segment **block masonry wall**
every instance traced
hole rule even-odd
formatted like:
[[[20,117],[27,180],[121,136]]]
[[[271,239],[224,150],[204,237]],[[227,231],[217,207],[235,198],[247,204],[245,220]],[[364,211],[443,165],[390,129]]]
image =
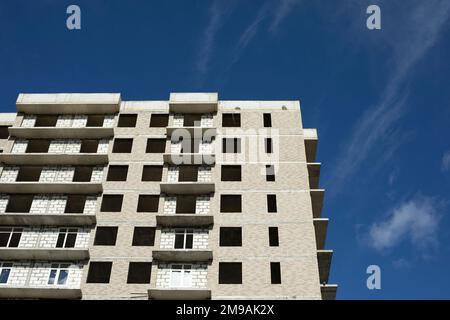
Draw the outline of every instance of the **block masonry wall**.
[[[0,285],[0,286],[23,287],[53,287],[56,285],[49,285],[48,282],[52,266],[52,262],[14,262],[6,285]],[[72,288],[80,288],[81,281],[83,273],[83,264],[79,263],[68,263],[69,267],[68,268],[69,272],[67,281],[65,285],[58,285],[59,287]]]
[[[86,127],[88,116],[86,115],[59,115],[56,123],[56,127],[61,128],[79,128]],[[28,115],[24,115],[21,126],[24,127],[34,127],[36,121],[37,115],[32,115],[26,114]],[[105,115],[103,123],[103,127],[110,128],[114,126],[114,115],[112,114],[110,115]]]
[[[205,114],[202,114],[201,117],[200,126],[208,128],[213,127],[213,115],[209,113]],[[182,114],[174,114],[173,119],[173,127],[183,127],[184,125],[184,115]]]
[[[192,283],[191,288],[207,288],[207,276],[208,272],[206,264],[191,264]],[[171,264],[160,263],[158,265],[156,281],[156,286],[159,288],[166,288],[170,287],[171,271]]]
[[[201,196],[197,196],[196,201],[196,210],[195,214],[208,214],[210,209],[210,196],[208,195],[203,195]],[[164,197],[163,195],[164,203],[164,214],[176,214],[176,197],[170,196],[165,195]]]
[[[198,168],[198,172],[197,181],[200,182],[211,182],[212,175],[211,174],[211,167],[207,166],[201,166]],[[175,166],[170,166],[168,169],[167,182],[178,182],[179,172],[179,167]]]
[[[35,214],[64,214],[67,199],[67,195],[53,195],[39,194],[34,196],[30,210],[30,213]],[[97,195],[89,195],[86,197],[86,201],[84,209],[83,214],[95,214],[96,207],[97,201]],[[0,194],[0,214],[5,213],[9,198],[9,196],[5,194]]]
[[[21,236],[19,244],[19,248],[56,248],[57,241],[60,230],[60,228],[49,228],[36,227],[32,228],[24,228]],[[70,228],[73,229],[77,229],[77,235],[75,244],[75,248],[79,248],[81,249],[88,248],[90,233],[90,228]]]
[[[208,241],[209,233],[208,229],[187,229],[192,230],[193,234],[193,249],[208,249]],[[169,229],[161,229],[160,248],[163,249],[174,249],[175,243],[175,237],[177,230],[183,231],[182,229],[167,228]]]
[[[39,178],[39,182],[48,183],[61,183],[72,182],[74,176],[75,168],[74,166],[54,166],[50,167],[43,167]],[[15,182],[17,178],[19,171],[20,167],[16,166],[5,166],[1,174],[0,178],[0,182]],[[90,182],[94,182],[101,183],[103,178],[104,166],[95,166],[93,168]]]
[[[49,148],[47,153],[56,153],[69,154],[80,153],[81,145],[81,140],[77,139],[55,139],[51,140]],[[28,140],[20,139],[15,140],[12,148],[11,153],[25,153],[28,145]],[[97,153],[104,154],[108,153],[109,143],[109,139],[100,139],[97,149]]]

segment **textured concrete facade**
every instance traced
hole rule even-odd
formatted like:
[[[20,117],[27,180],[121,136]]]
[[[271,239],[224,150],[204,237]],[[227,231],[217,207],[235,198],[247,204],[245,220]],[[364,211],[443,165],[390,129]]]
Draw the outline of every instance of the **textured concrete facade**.
[[[9,126],[10,136],[0,140],[1,155],[0,187],[0,232],[4,232],[4,245],[0,247],[0,258],[0,270],[8,280],[0,285],[0,297],[8,297],[8,289],[15,288],[14,297],[37,297],[33,288],[67,288],[67,298],[100,299],[144,299],[201,297],[215,299],[334,299],[337,286],[327,284],[332,252],[323,248],[328,220],[321,217],[323,190],[316,185],[320,164],[315,161],[317,138],[310,129],[303,129],[299,101],[220,101],[215,94],[172,94],[168,101],[120,101],[120,95],[104,94],[20,95],[17,101],[18,112],[15,117],[8,115],[0,124]],[[178,132],[198,133],[197,128],[201,135],[194,155],[213,155],[214,162],[176,163],[174,156],[181,154],[184,142],[176,138]],[[62,228],[76,232],[76,239],[64,255],[56,248]],[[225,139],[240,139],[240,152],[222,153]],[[240,166],[240,181],[229,181],[223,170],[227,166]],[[225,231],[240,228],[239,244],[227,245]],[[89,179],[80,183],[74,180],[78,166],[90,167]],[[239,272],[231,275],[234,283],[227,283],[224,265],[239,264]],[[13,256],[13,252],[26,248],[34,259],[25,261]],[[194,165],[195,178],[182,180],[184,165]],[[227,207],[236,205],[237,197],[228,203],[224,196],[240,195],[241,209],[228,211]],[[166,145],[156,151],[150,151],[153,141],[162,141]],[[86,153],[86,140],[95,140],[94,149]],[[143,179],[146,167],[157,168],[151,171],[152,179]],[[267,166],[274,166],[274,182],[267,175]],[[275,199],[276,210],[269,210],[269,195]],[[13,232],[20,228],[20,241],[15,245]],[[223,126],[231,118],[233,122],[239,117],[239,125]],[[46,255],[34,255],[33,250],[44,249]],[[273,151],[267,152],[267,139],[271,139]],[[52,120],[50,128],[37,124]],[[279,264],[279,274],[271,268],[273,263]],[[35,188],[41,183],[56,188]],[[273,229],[276,228],[276,244],[272,243]],[[31,181],[17,180],[29,174]],[[114,169],[125,167],[126,171],[115,173]],[[26,199],[21,203],[12,203],[17,199]],[[27,225],[30,216],[34,225]],[[83,220],[83,215],[94,218]],[[93,120],[92,115],[102,117]]]

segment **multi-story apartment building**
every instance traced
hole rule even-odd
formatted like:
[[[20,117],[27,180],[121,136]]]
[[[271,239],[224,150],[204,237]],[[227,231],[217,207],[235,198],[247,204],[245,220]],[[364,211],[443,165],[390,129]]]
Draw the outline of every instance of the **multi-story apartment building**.
[[[169,101],[121,101],[120,94],[20,94],[16,102],[17,114],[0,114],[0,298],[137,299],[334,299],[338,286],[327,284],[332,252],[324,248],[328,219],[321,216],[324,190],[319,187],[320,162],[316,162],[317,133],[315,129],[303,129],[299,101],[219,101],[217,93],[171,93]]]

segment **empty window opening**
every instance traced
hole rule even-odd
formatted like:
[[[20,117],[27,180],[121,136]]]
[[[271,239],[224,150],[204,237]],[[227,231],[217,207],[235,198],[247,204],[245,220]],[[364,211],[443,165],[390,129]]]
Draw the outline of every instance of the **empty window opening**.
[[[199,127],[201,124],[201,114],[184,114],[184,126],[187,127]]]
[[[225,113],[223,114],[222,115],[222,127],[240,127],[241,125],[241,115],[238,113]]]
[[[267,204],[268,212],[271,213],[273,212],[277,212],[277,206],[276,195],[270,194],[268,195],[267,196]]]
[[[110,165],[108,169],[107,180],[108,181],[126,181],[127,179],[128,170],[128,166],[126,165]]]
[[[269,113],[264,113],[263,116],[264,127],[272,127],[272,121],[271,114]]]
[[[99,140],[91,139],[83,139],[81,142],[80,153],[97,153],[99,142]]]
[[[223,138],[222,141],[222,153],[241,153],[241,139],[239,138]]]
[[[117,235],[118,231],[118,227],[97,227],[96,230],[94,242],[94,245],[109,246],[114,246],[116,243]]]
[[[20,182],[23,181],[23,182],[28,181],[39,181],[42,170],[42,167],[36,166],[23,166],[19,168],[19,169],[16,181]]]
[[[198,172],[199,166],[196,166],[184,165],[178,167],[179,172],[178,181],[183,182],[190,182],[197,181],[198,179]]]
[[[167,127],[169,118],[169,115],[167,114],[152,114],[151,116],[150,123],[150,127]]]
[[[154,227],[136,227],[135,226],[133,235],[132,246],[154,246],[155,232],[156,228]]]
[[[128,272],[127,283],[132,284],[149,284],[151,279],[151,275],[152,263],[150,262],[130,262]]]
[[[281,284],[281,271],[280,262],[272,262],[270,263],[271,275],[271,283],[274,284]]]
[[[221,195],[221,197],[220,208],[221,212],[242,212],[242,203],[241,195]]]
[[[220,227],[220,246],[242,246],[242,228],[240,227]]]
[[[90,262],[88,274],[87,279],[87,283],[109,283],[110,279],[111,272],[112,266],[112,262]]]
[[[176,199],[176,213],[182,213],[195,214],[196,210],[196,196],[177,196]]]
[[[191,229],[177,229],[175,230],[174,249],[192,249],[193,247],[193,230]]]
[[[166,139],[147,139],[146,153],[163,153],[165,152],[166,144]]]
[[[137,118],[137,114],[120,114],[119,117],[118,123],[118,127],[134,127],[136,126]]]
[[[120,212],[122,207],[123,197],[123,195],[103,195],[103,197],[101,207],[101,211],[104,212]]]
[[[36,116],[35,127],[55,127],[57,123],[58,117],[57,115],[38,115]]]
[[[278,227],[269,227],[269,246],[279,246],[279,242]]]
[[[219,265],[219,284],[242,284],[242,263],[238,262],[220,262]]]
[[[144,165],[142,175],[142,181],[161,181],[162,179],[163,166],[148,165]]]
[[[23,230],[23,228],[19,228],[15,227],[16,228],[6,227],[0,227],[0,247],[18,247],[19,245]]]
[[[275,166],[273,165],[266,165],[266,181],[271,182],[275,181]]]
[[[50,140],[40,139],[30,139],[32,140],[28,140],[27,146],[26,153],[48,153],[49,148],[50,144]]]
[[[83,213],[84,211],[86,200],[86,196],[84,195],[68,195],[67,198],[65,209],[65,213]]]
[[[273,151],[273,147],[272,138],[265,138],[265,152],[268,153],[272,153]]]
[[[93,169],[93,167],[91,166],[76,166],[74,170],[73,182],[90,182],[91,180]]]
[[[58,237],[57,239],[56,248],[71,248],[75,247],[78,229],[76,228],[60,228],[59,231]]]
[[[176,288],[185,287],[191,287],[192,285],[192,265],[186,264],[174,264],[171,266],[170,279],[170,287]]]
[[[133,144],[133,139],[131,138],[116,138],[118,139],[114,139],[113,150],[112,152],[115,153],[131,153]]]
[[[103,127],[103,125],[105,117],[104,115],[88,115],[87,118],[86,127]]]
[[[63,264],[51,264],[51,268],[48,281],[47,284],[50,285],[57,285],[55,286],[62,285],[66,285],[69,274],[69,267],[70,265],[66,263]]]
[[[159,195],[139,195],[138,203],[137,212],[158,212],[159,202]]]
[[[9,137],[9,132],[8,128],[11,126],[0,126],[0,139],[8,139]]]
[[[34,196],[35,195],[28,194],[24,194],[26,195],[9,195],[8,203],[6,208],[6,212],[17,213],[27,213],[30,211]]]
[[[221,181],[241,181],[241,166],[239,165],[222,165],[221,168]]]

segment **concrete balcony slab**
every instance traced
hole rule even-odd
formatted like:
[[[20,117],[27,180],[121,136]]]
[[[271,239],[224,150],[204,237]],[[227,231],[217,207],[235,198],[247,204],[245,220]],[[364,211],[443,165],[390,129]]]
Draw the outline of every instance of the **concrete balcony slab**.
[[[153,288],[148,290],[148,295],[149,299],[162,300],[204,300],[211,299],[211,290],[207,289],[193,288]]]
[[[8,248],[2,247],[0,250],[0,259],[5,260],[33,260],[56,261],[64,261],[81,260],[85,260],[89,259],[89,252],[88,248]]]
[[[213,225],[214,221],[214,215],[198,214],[164,214],[162,215],[156,215],[156,221],[157,225],[167,227],[193,227],[208,226]]]
[[[154,260],[162,261],[179,262],[190,262],[207,261],[212,260],[213,256],[212,250],[185,249],[157,249],[153,251],[152,256]]]
[[[44,225],[49,226],[88,226],[96,224],[96,214],[63,214],[45,214],[23,213],[2,213],[0,216],[0,225],[11,226],[21,226],[25,225],[36,226]]]

